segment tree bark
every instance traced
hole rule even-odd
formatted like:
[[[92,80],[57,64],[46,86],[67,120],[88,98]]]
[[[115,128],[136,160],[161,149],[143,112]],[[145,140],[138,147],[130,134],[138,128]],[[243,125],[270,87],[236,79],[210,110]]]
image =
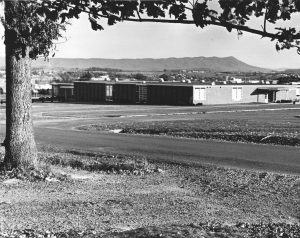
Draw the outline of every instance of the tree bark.
[[[5,34],[6,60],[6,137],[4,142],[5,148],[4,166],[7,168],[33,168],[37,166],[37,150],[34,138],[31,111],[31,60],[28,55],[28,49],[25,56],[17,56],[16,51],[19,50],[14,43],[14,40],[6,29]],[[5,1],[5,14],[11,14],[16,8],[18,4],[18,1]]]

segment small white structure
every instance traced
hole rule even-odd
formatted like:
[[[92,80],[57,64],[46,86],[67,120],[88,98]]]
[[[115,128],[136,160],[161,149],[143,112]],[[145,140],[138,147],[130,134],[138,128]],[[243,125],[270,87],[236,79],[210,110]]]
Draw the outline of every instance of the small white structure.
[[[34,87],[32,87],[36,90],[47,90],[52,89],[52,85],[48,84],[34,84]]]
[[[241,78],[237,78],[233,77],[230,81],[231,83],[235,83],[238,84],[243,83],[243,80]]]
[[[253,84],[259,84],[260,82],[260,80],[249,80],[248,83]]]
[[[91,78],[92,81],[110,81],[111,80],[109,76],[110,75],[103,75],[96,78],[94,77]]]

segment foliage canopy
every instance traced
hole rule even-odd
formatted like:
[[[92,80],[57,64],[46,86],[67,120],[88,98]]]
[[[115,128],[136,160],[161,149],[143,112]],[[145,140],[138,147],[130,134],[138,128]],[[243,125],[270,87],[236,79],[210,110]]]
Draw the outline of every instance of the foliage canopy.
[[[19,56],[23,56],[29,47],[30,57],[34,59],[40,55],[49,56],[49,52],[55,45],[53,42],[61,36],[61,31],[65,30],[68,20],[74,18],[79,18],[81,13],[87,13],[93,30],[103,30],[103,24],[102,19],[106,19],[109,26],[124,21],[194,24],[199,27],[203,28],[209,25],[214,25],[225,27],[228,31],[237,30],[237,33],[248,32],[269,38],[276,43],[276,50],[289,49],[294,46],[300,54],[300,31],[295,26],[283,27],[276,27],[272,26],[270,31],[266,30],[270,24],[276,24],[281,20],[290,21],[295,14],[300,12],[300,0],[194,0],[190,1],[186,0],[129,0],[125,1],[111,0],[10,0],[1,0],[7,2],[18,2],[13,12],[6,14],[7,18],[2,20],[10,40],[7,44],[14,44],[18,50],[15,52]],[[248,21],[253,17],[262,19],[262,26],[258,29],[251,28]]]

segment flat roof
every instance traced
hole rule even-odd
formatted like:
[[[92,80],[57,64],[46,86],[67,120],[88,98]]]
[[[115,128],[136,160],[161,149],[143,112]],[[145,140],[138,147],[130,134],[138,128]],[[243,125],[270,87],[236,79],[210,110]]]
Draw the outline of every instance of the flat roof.
[[[101,83],[102,84],[114,84],[117,82],[115,81],[106,81],[102,80],[104,81],[100,80],[93,80],[89,81],[74,81],[74,83],[86,83],[84,84],[88,83],[91,84],[92,83],[97,84]]]
[[[75,84],[73,83],[51,83],[51,85],[64,86],[70,86]]]
[[[217,86],[232,87],[253,86],[253,87],[262,86],[259,88],[264,89],[271,88],[271,89],[275,88],[279,88],[283,91],[285,87],[278,87],[281,86],[286,86],[286,87],[290,86],[294,86],[296,85],[284,84],[258,84],[260,83],[255,84],[251,83],[243,84],[238,84],[226,83],[228,84],[218,83],[214,84],[208,83],[202,83],[197,81],[187,82],[183,82],[175,81],[177,82],[166,81],[162,82],[156,81],[99,81],[94,80],[90,81],[74,81],[74,83],[95,84],[128,84],[145,85],[149,85],[170,86]]]
[[[70,85],[68,86],[62,86],[59,88],[64,89],[73,89],[74,88],[73,84],[72,86]]]
[[[257,90],[268,91],[287,91],[288,89],[289,88],[281,87],[261,87],[257,88]]]

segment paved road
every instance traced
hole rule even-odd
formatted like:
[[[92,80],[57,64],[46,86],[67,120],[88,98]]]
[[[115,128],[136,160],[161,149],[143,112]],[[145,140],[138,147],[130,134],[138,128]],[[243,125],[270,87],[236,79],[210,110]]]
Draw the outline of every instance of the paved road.
[[[277,171],[300,174],[300,152],[299,148],[291,147],[264,145],[247,144],[237,143],[229,143],[210,141],[202,141],[190,139],[185,139],[138,135],[133,135],[115,134],[94,132],[82,131],[77,131],[49,128],[36,129],[36,139],[39,144],[47,144],[59,146],[68,149],[78,149],[94,151],[108,151],[141,153],[154,159],[196,164],[204,163],[210,163],[236,167],[260,169],[273,171]]]
[[[162,137],[135,135],[114,134],[89,131],[76,131],[71,129],[81,125],[110,121],[117,123],[121,121],[128,120],[136,121],[141,120],[162,120],[173,119],[217,117],[220,119],[228,117],[232,118],[232,113],[204,114],[178,115],[170,117],[154,115],[162,113],[195,112],[203,110],[232,110],[232,108],[222,107],[223,108],[209,107],[179,107],[151,106],[147,107],[138,105],[131,106],[109,105],[46,104],[37,104],[34,109],[36,142],[41,146],[47,144],[65,148],[66,149],[78,149],[94,151],[112,151],[128,153],[128,152],[141,153],[154,159],[163,160],[193,164],[210,163],[229,166],[277,171],[300,174],[300,148],[280,146],[233,143]],[[263,123],[267,120],[276,120],[280,123],[297,123],[298,119],[294,117],[300,110],[299,106],[283,105],[283,109],[293,107],[292,110],[277,112],[262,112],[258,113],[248,112],[234,114],[240,119],[246,119],[259,120]],[[146,117],[120,118],[110,116],[112,115],[120,115],[125,115],[146,114]],[[0,120],[2,125],[0,129],[1,138],[4,138],[4,121]],[[247,107],[243,106],[237,106],[233,109],[254,109],[251,105]],[[278,109],[279,105],[269,105],[270,108]],[[256,105],[258,109],[265,108],[266,106]],[[0,118],[3,113],[5,111],[0,111]]]

